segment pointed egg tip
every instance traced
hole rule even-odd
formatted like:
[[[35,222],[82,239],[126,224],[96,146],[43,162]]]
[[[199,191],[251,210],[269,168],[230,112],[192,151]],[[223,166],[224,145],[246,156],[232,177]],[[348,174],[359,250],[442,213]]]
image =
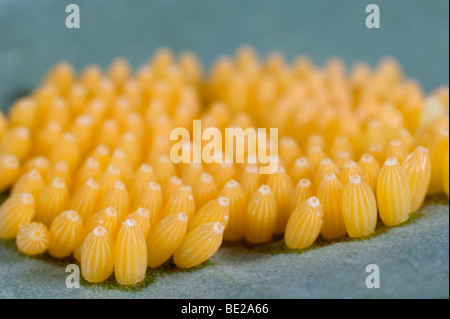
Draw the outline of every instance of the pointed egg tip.
[[[398,164],[398,162],[397,158],[393,157],[389,157],[385,162],[385,166],[394,166]]]
[[[220,197],[218,200],[219,204],[224,207],[228,207],[229,206],[229,202],[228,198],[224,197]]]
[[[127,227],[134,227],[138,224],[137,223],[134,219],[129,219],[125,220],[122,224]]]
[[[217,223],[214,223],[213,227],[213,231],[217,233],[218,234],[224,233],[223,232],[225,227],[224,226],[224,225],[219,222],[215,222]]]
[[[52,185],[58,188],[64,188],[66,186],[65,182],[61,178],[55,177],[52,182]]]
[[[359,185],[362,181],[362,178],[358,175],[354,175],[349,178],[349,182],[355,185]]]
[[[182,212],[181,212],[177,214],[178,220],[183,222],[188,220],[188,217],[186,213]]]
[[[314,208],[320,206],[320,201],[317,197],[313,196],[315,197],[310,197],[307,201],[309,207],[313,207]]]
[[[153,182],[149,182],[148,187],[149,189],[156,190],[161,190],[161,186],[157,183],[152,181]]]
[[[269,186],[267,185],[263,185],[261,186],[260,186],[259,190],[258,190],[261,194],[265,196],[270,194],[271,192],[271,190]]]
[[[21,194],[21,202],[26,205],[33,205],[34,203],[34,199],[32,195],[28,193],[23,193],[25,194]]]
[[[111,217],[116,217],[117,215],[117,210],[113,207],[108,207],[103,210],[106,214],[107,215]]]
[[[98,226],[96,227],[95,227],[93,231],[94,235],[99,236],[105,235],[104,234],[108,231],[102,226]]]
[[[238,186],[238,182],[236,180],[232,179],[228,181],[225,185],[226,188],[234,188]]]

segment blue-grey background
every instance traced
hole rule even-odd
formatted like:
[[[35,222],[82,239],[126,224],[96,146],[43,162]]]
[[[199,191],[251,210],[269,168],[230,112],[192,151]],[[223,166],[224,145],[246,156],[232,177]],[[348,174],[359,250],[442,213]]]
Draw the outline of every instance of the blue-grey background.
[[[126,1],[110,0],[106,1],[94,0],[0,0],[0,106],[6,108],[14,97],[27,91],[36,86],[49,67],[61,60],[68,60],[79,70],[92,62],[105,67],[117,56],[125,56],[136,67],[145,62],[158,46],[167,46],[176,52],[191,50],[197,53],[206,66],[210,65],[217,56],[223,54],[233,54],[239,45],[245,43],[253,45],[263,56],[273,50],[280,50],[290,60],[298,54],[308,55],[318,64],[323,64],[330,56],[340,56],[350,65],[359,60],[364,60],[374,65],[382,56],[391,55],[398,59],[404,68],[406,76],[418,79],[427,92],[449,81],[449,2],[445,0],[369,0],[347,0],[343,1],[327,0],[306,1],[298,0],[140,0]],[[381,29],[369,29],[365,28],[366,6],[369,2],[378,4],[381,12]],[[65,24],[66,15],[65,8],[68,3],[79,4],[81,15],[81,29],[66,29]]]
[[[61,60],[70,61],[78,71],[93,62],[105,68],[117,55],[128,58],[134,67],[146,62],[155,49],[164,45],[176,51],[191,50],[196,52],[207,68],[219,54],[232,54],[241,43],[252,44],[263,56],[273,50],[283,52],[289,61],[299,54],[308,55],[320,66],[331,56],[339,56],[349,65],[362,59],[373,65],[383,56],[390,55],[398,59],[408,77],[416,78],[427,92],[449,82],[449,2],[445,0],[417,1],[407,0],[348,0],[344,1],[328,0],[307,1],[293,0],[165,0],[161,1],[39,0],[0,0],[0,107],[5,110],[14,99],[28,92],[37,85],[49,67]],[[348,241],[315,248],[302,254],[270,253],[243,247],[222,247],[208,265],[197,271],[168,273],[157,277],[145,288],[132,292],[88,286],[77,289],[67,289],[65,285],[66,274],[63,266],[19,254],[12,243],[0,242],[0,298],[283,298],[449,298],[449,210],[447,198],[426,203],[412,223],[388,230],[373,238],[361,241]],[[365,6],[370,3],[378,3],[381,13],[381,28],[368,30],[365,26]],[[78,3],[81,13],[81,29],[65,29],[67,3]],[[381,274],[381,288],[367,290],[365,266],[372,263],[379,265]]]

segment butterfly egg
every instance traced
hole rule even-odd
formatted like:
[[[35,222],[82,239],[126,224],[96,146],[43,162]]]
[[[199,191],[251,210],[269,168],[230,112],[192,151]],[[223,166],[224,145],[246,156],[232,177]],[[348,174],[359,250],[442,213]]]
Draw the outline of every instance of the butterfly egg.
[[[231,123],[230,121],[229,126],[230,127],[240,127],[245,130],[246,129],[250,127],[252,127],[256,125],[254,120],[248,113],[244,112],[239,112],[233,116]]]
[[[322,135],[318,134],[311,134],[308,138],[306,144],[306,148],[317,147],[325,148],[325,141]]]
[[[10,196],[0,207],[0,239],[10,239],[16,237],[17,233],[18,233],[21,226],[31,222],[35,214],[34,200],[32,195],[27,193],[23,194],[15,194]]]
[[[179,95],[179,93],[184,84],[184,79],[183,79],[181,71],[178,65],[171,65],[168,69],[167,71],[166,78],[168,85],[169,86],[171,95],[170,96],[170,109],[173,113],[175,105],[174,104]]]
[[[113,207],[108,207],[96,213],[87,219],[85,226],[85,235],[92,231],[95,227],[100,226],[104,227],[113,238],[115,238],[118,229],[119,223],[118,215],[117,210]]]
[[[298,206],[291,215],[286,226],[285,236],[284,237],[286,246],[292,249],[303,249],[311,246],[319,235],[320,234],[323,222],[323,211],[319,199],[315,197],[311,197]]]
[[[183,212],[188,216],[189,222],[193,217],[196,210],[196,205],[192,191],[192,188],[189,186],[181,186],[175,193],[165,204],[163,212],[164,217],[179,213],[179,212]]]
[[[360,175],[355,175],[350,177],[349,181],[344,189],[342,200],[342,208],[346,231],[350,237],[362,237],[367,236],[373,233],[375,229],[377,221],[377,205],[374,193],[373,192],[367,182]]]
[[[146,208],[150,213],[150,224],[153,225],[162,217],[162,212],[163,202],[162,193],[160,185],[155,182],[149,182],[146,187],[134,201],[133,207],[134,211],[140,208]]]
[[[145,125],[144,120],[141,114],[137,112],[130,112],[132,113],[128,114],[125,120],[124,127],[125,131],[127,131],[131,132],[135,135],[137,139],[141,141],[144,139],[145,131]]]
[[[201,163],[188,163],[183,169],[182,175],[182,179],[183,183],[192,187],[194,187],[195,183],[203,172],[203,168]]]
[[[138,82],[141,88],[144,101],[148,101],[150,100],[151,90],[152,83],[154,79],[154,70],[148,65],[142,65],[137,69],[136,74],[136,79]],[[144,109],[144,104],[146,103],[142,103],[141,108],[142,109]]]
[[[153,164],[154,169],[157,180],[160,185],[164,186],[168,180],[171,176],[176,175],[176,169],[173,163],[168,156],[164,155],[161,155]]]
[[[152,268],[158,267],[170,258],[180,245],[185,235],[187,229],[188,219],[186,214],[181,212],[181,213],[170,215],[161,220],[153,227],[151,229],[147,242],[147,265]]]
[[[127,97],[123,96],[118,96],[114,101],[112,107],[112,118],[117,121],[117,122],[121,128],[123,127],[125,119],[133,110],[132,107],[130,100]]]
[[[107,167],[109,163],[110,159],[110,150],[106,145],[102,144],[98,144],[95,149],[91,152],[89,157],[91,157],[98,161],[100,165],[101,171],[104,171]]]
[[[84,152],[90,148],[92,144],[92,141],[94,133],[94,119],[90,115],[84,114],[80,114],[75,120],[70,130],[70,131],[76,138],[79,143],[80,151]]]
[[[225,197],[221,197],[210,201],[201,207],[197,212],[189,223],[188,229],[189,231],[205,223],[218,222],[222,224],[225,228],[227,226],[229,217],[229,199]]]
[[[158,161],[161,156],[167,156],[167,154],[170,154],[171,149],[172,145],[169,139],[165,137],[157,136],[151,141],[150,139],[146,139],[145,143],[147,148],[147,152],[145,156],[145,161],[153,164]],[[179,162],[180,167],[181,167],[186,164],[180,163]],[[151,133],[147,133],[148,135]]]
[[[290,170],[290,174],[293,184],[297,185],[300,180],[305,178],[306,179],[313,180],[314,174],[312,167],[309,162],[307,158],[303,156],[296,159],[292,165]]]
[[[20,169],[20,164],[18,158],[14,155],[8,155],[0,154],[0,193],[12,186],[16,181],[19,175]]]
[[[97,226],[86,238],[84,241],[81,252],[81,270],[83,278],[89,282],[96,283],[104,281],[110,277],[113,272],[114,262],[114,242],[111,236],[105,228],[101,226]]]
[[[271,240],[276,228],[277,222],[277,207],[275,198],[269,186],[263,184],[254,194],[251,198],[248,203],[245,220],[246,220],[244,233],[246,241],[253,243],[263,243]]]
[[[52,122],[56,122],[60,124],[63,129],[66,128],[69,121],[70,116],[70,112],[69,107],[65,99],[59,97],[55,97],[50,103],[47,110],[44,114],[45,118],[44,119],[44,123]]]
[[[46,76],[46,82],[54,86],[57,90],[61,96],[65,96],[73,83],[75,79],[75,72],[71,64],[65,61],[62,61],[55,65]]]
[[[367,148],[365,153],[367,153],[374,157],[378,163],[384,163],[387,158],[383,150],[383,146],[380,144],[370,144]]]
[[[378,178],[381,168],[379,164],[375,158],[372,155],[368,154],[363,154],[360,159],[358,163],[358,165],[361,169],[362,171],[362,175],[361,175],[364,179],[369,185],[376,196],[376,191]]]
[[[108,76],[112,81],[116,87],[121,87],[129,78],[131,74],[131,67],[129,63],[126,59],[122,58],[116,58],[116,59],[112,61],[108,69]]]
[[[340,170],[336,164],[330,159],[328,158],[324,158],[324,159],[320,161],[319,165],[316,171],[316,174],[314,180],[314,185],[320,185],[321,182],[326,174],[330,173],[334,173],[338,176],[340,174]]]
[[[289,136],[285,136],[280,138],[279,143],[279,148],[278,152],[284,163],[285,163],[286,167],[291,167],[294,161],[301,156],[301,152],[300,148],[298,144],[294,138]]]
[[[250,199],[252,196],[258,189],[261,185],[261,175],[259,174],[259,170],[258,166],[250,164],[250,165],[246,166],[243,173],[241,177],[240,183],[246,195],[247,199]]]
[[[60,213],[66,209],[68,204],[69,198],[69,193],[65,183],[62,179],[55,178],[52,182],[46,185],[43,189],[40,197],[36,204],[36,214],[35,219],[40,222],[41,222],[47,226],[50,226],[52,222]]]
[[[42,119],[42,115],[46,113],[48,111],[48,107],[51,103],[58,95],[57,91],[55,86],[48,83],[44,83],[36,89],[34,96],[36,100],[36,102],[38,106],[38,114]]]
[[[352,161],[353,160],[349,153],[346,151],[338,151],[334,157],[333,160],[336,164],[340,171],[343,167],[348,161]]]
[[[138,225],[141,229],[143,233],[145,238],[147,239],[150,233],[151,221],[150,216],[151,218],[150,212],[145,208],[141,207],[126,216],[126,219],[132,219],[136,221]]]
[[[228,223],[225,230],[224,235],[224,240],[241,240],[244,236],[245,224],[245,220],[247,201],[245,193],[243,189],[239,183],[234,180],[229,180],[222,189],[218,196],[227,198],[229,202],[228,212],[229,214]]]
[[[194,116],[194,112],[190,106],[188,105],[182,104],[178,104],[175,109],[174,116],[173,114],[174,126],[177,127],[181,127],[186,128],[189,132],[192,128],[192,120]]]
[[[379,174],[377,185],[377,201],[380,217],[384,224],[388,226],[395,226],[407,220],[409,216],[411,205],[411,197],[408,179],[404,169],[395,157],[392,157],[387,159]]]
[[[163,201],[166,202],[167,202],[167,200],[175,194],[175,193],[183,184],[182,179],[175,175],[173,176],[171,176],[165,185],[163,189]]]
[[[164,148],[164,146],[170,145],[168,138],[171,132],[174,127],[174,119],[168,114],[168,110],[163,113],[158,115],[154,118],[150,119],[149,122],[147,117],[147,123],[148,135],[152,137],[155,141],[158,139],[164,139],[167,144],[162,143],[159,140],[160,144],[159,151],[162,151]],[[167,108],[169,107],[169,103],[168,103],[166,107]],[[157,159],[157,157],[154,158]]]
[[[122,221],[130,211],[130,201],[128,193],[125,184],[121,181],[116,181],[113,186],[106,194],[101,200],[100,208],[103,209],[109,207],[113,207],[117,210],[118,216],[118,221]]]
[[[333,158],[334,158],[338,157],[338,153],[342,152],[346,152],[349,156],[349,157],[353,157],[354,153],[353,148],[349,139],[344,135],[340,135],[335,137],[332,145],[330,149],[330,153]]]
[[[283,166],[279,166],[276,172],[269,175],[267,183],[274,196],[277,206],[277,221],[275,231],[275,233],[279,234],[284,232],[286,225],[290,215],[290,201],[293,191],[293,185],[291,180],[289,176],[286,172]]]
[[[7,130],[9,125],[8,120],[2,111],[0,109],[0,141],[1,141]]]
[[[76,115],[83,113],[87,100],[88,91],[84,86],[82,83],[77,83],[70,87],[67,97],[68,106],[69,104],[70,113]]]
[[[187,233],[181,244],[174,254],[174,261],[177,266],[181,268],[191,268],[198,265],[211,258],[217,251],[222,243],[224,226],[217,222],[215,223],[209,223],[203,224],[193,229]]]
[[[40,198],[40,196],[44,187],[44,183],[40,173],[37,169],[33,169],[25,174],[21,176],[15,184],[12,190],[11,194],[29,193],[35,198]]]
[[[220,102],[213,102],[208,108],[208,109],[207,113],[211,115],[217,122],[218,120],[219,128],[223,129],[228,122],[230,121],[231,115],[231,111],[229,107],[226,103]]]
[[[430,155],[428,149],[423,147],[419,146],[410,154],[406,158],[403,163],[403,167],[405,171],[406,175],[408,179],[411,197],[411,213],[417,211],[420,207],[425,199],[430,181],[431,175],[431,160]]]
[[[100,127],[106,116],[107,111],[108,111],[106,103],[104,100],[98,98],[94,98],[88,102],[84,111],[84,113],[92,118],[94,123],[94,133],[97,134],[98,132],[98,128]]]
[[[406,147],[403,145],[401,141],[397,140],[391,140],[389,143],[387,148],[385,152],[386,156],[391,157],[396,157],[399,162],[400,163],[404,163],[403,162],[408,155],[408,151]]]
[[[258,60],[258,55],[254,48],[250,46],[246,45],[241,45],[237,50],[235,54],[235,59],[237,64],[240,68],[244,68],[247,65],[252,63],[256,63]]]
[[[116,95],[116,91],[114,85],[110,79],[106,77],[102,77],[95,93],[95,98],[104,101],[108,110],[109,111],[112,106],[112,104]]]
[[[117,181],[121,181],[122,179],[122,174],[120,169],[114,165],[110,164],[109,164],[105,171],[106,172],[103,172],[99,179],[100,193],[100,198],[102,198],[114,187],[114,183]]]
[[[6,154],[15,155],[20,161],[24,160],[30,152],[31,148],[31,141],[30,132],[28,128],[24,126],[19,126],[10,129],[4,134],[3,138],[0,142],[0,154]]]
[[[12,105],[9,111],[9,122],[11,127],[15,127],[22,126],[27,127],[31,131],[33,131],[36,125],[37,115],[37,105],[34,99],[30,98],[21,98],[16,102]]]
[[[201,78],[203,73],[201,63],[195,55],[190,52],[184,52],[179,55],[179,64],[183,74],[186,80],[190,85],[197,86],[199,85]]]
[[[120,136],[120,130],[119,125],[116,120],[112,119],[109,119],[104,121],[101,125],[100,130],[98,134],[97,144],[103,144],[110,149],[114,149],[116,143]]]
[[[218,193],[218,189],[216,184],[212,176],[208,173],[202,173],[197,179],[194,184],[192,188],[195,202],[197,207],[200,208],[208,202],[217,197]]]
[[[230,180],[234,178],[236,174],[236,170],[233,164],[231,163],[219,163],[217,167],[213,173],[214,178],[216,182],[217,186],[218,189],[222,189],[225,184]]]
[[[156,177],[153,170],[152,166],[146,163],[142,163],[139,168],[135,171],[131,180],[130,194],[133,200],[133,202],[137,200],[142,192],[145,190],[150,182],[156,182]]]
[[[45,184],[49,184],[50,183],[56,178],[58,178],[62,180],[67,184],[65,185],[70,185],[72,178],[72,174],[67,163],[64,161],[57,161],[59,162],[51,163],[49,168],[45,176]]]
[[[96,159],[92,157],[88,157],[84,163],[78,169],[75,175],[74,188],[75,190],[83,186],[86,181],[90,179],[99,180],[100,177],[102,173],[101,169],[100,164]]]
[[[406,128],[401,128],[397,133],[396,140],[399,140],[406,148],[409,151],[417,147],[416,143],[417,144],[414,137],[411,134]]]
[[[61,213],[55,218],[51,224],[49,231],[50,235],[50,239],[48,249],[49,254],[56,258],[61,258],[68,257],[74,250],[82,235],[83,227],[83,223],[81,218],[77,212],[68,210]]]
[[[65,161],[69,166],[70,169],[72,170],[76,168],[82,156],[79,143],[76,137],[72,133],[66,132],[59,138],[54,148],[50,157],[50,161],[53,163],[61,161]]]
[[[37,134],[35,138],[34,145],[33,144],[34,153],[38,155],[49,156],[52,152],[53,149],[63,132],[63,129],[60,123],[56,122],[48,122]]]
[[[443,168],[442,172],[443,176],[443,186],[444,190],[447,195],[448,198],[449,196],[449,152],[447,152],[445,157],[444,160]]]
[[[134,111],[139,110],[142,103],[142,92],[141,87],[138,81],[133,78],[132,78],[125,82],[122,94],[123,94],[124,97],[128,99],[131,105],[131,111],[129,114]]]
[[[46,226],[40,223],[33,222],[22,225],[19,229],[16,239],[16,244],[19,251],[24,254],[29,256],[36,255],[44,253],[47,249],[49,244],[49,232]]]
[[[133,168],[126,154],[122,149],[116,148],[114,150],[110,159],[110,164],[115,166],[119,168],[122,174],[122,176],[124,180],[127,184],[131,180],[133,173]]]
[[[101,226],[105,228],[110,235],[113,240],[115,239],[119,225],[118,216],[116,209],[112,207],[108,207],[98,212],[93,214],[84,224],[83,231],[81,236],[79,240],[73,253],[74,258],[78,261],[81,261],[81,257],[82,247],[85,239],[97,226]]]
[[[23,174],[25,174],[34,169],[38,170],[41,175],[41,176],[45,176],[50,166],[50,162],[47,158],[42,156],[37,156],[39,157],[34,157],[30,158],[23,164],[22,173]]]
[[[314,171],[317,170],[318,167],[320,163],[323,159],[327,158],[327,155],[321,146],[311,146],[307,148],[306,157],[311,165]]]
[[[354,175],[356,175],[363,176],[363,172],[362,170],[356,162],[352,161],[347,161],[344,165],[340,174],[340,180],[344,188],[348,182],[349,178]]]
[[[431,178],[429,187],[428,192],[429,195],[438,193],[443,191],[443,184],[442,167],[443,167],[445,158],[449,152],[449,129],[439,129],[432,135],[428,148],[430,152],[431,162]]]
[[[142,149],[140,141],[134,133],[130,131],[125,131],[121,136],[118,142],[118,148],[123,150],[126,154],[127,157],[130,161],[131,165],[133,169],[141,162],[142,156]]]
[[[96,212],[99,204],[99,185],[94,179],[90,178],[79,188],[75,192],[71,198],[68,206],[69,210],[74,210],[79,214],[83,221],[85,221]]]
[[[217,98],[221,95],[221,91],[225,88],[225,84],[230,77],[233,71],[234,66],[232,60],[228,57],[223,56],[216,59],[212,68],[211,75],[210,83],[211,97]]]
[[[153,83],[152,90],[152,98],[156,99],[160,101],[165,105],[165,109],[168,113],[172,113],[173,109],[173,105],[172,100],[174,92],[173,89],[166,79],[158,79]],[[156,126],[163,129],[166,128],[168,129],[171,126],[166,124],[173,122],[171,118],[167,117],[163,122],[158,123],[160,120],[155,121]],[[167,123],[166,120],[170,120]]]
[[[330,240],[342,237],[347,234],[342,213],[342,205],[343,185],[334,173],[332,172],[325,175],[322,180],[317,191],[317,197],[320,201],[323,211],[323,223],[321,233],[325,239]]]
[[[144,235],[142,231],[135,220],[129,219],[122,223],[122,226],[117,235],[114,257],[115,259],[114,265],[115,277],[118,283],[122,285],[133,285],[143,280],[145,276],[147,265],[147,249]]]
[[[303,202],[309,198],[314,196],[315,194],[315,189],[313,185],[309,179],[303,178],[297,184],[293,191],[290,201],[290,214]]]

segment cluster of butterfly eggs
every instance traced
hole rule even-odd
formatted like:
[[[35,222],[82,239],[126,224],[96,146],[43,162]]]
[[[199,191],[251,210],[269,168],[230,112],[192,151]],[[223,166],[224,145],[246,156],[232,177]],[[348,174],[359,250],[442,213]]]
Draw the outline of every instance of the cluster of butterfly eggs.
[[[256,244],[269,242],[275,234],[284,235],[286,245],[296,250],[311,246],[319,235],[330,241],[344,236],[363,237],[374,232],[378,217],[388,226],[398,225],[420,208],[426,195],[449,190],[448,88],[440,88],[426,98],[416,82],[402,78],[401,72],[394,60],[386,59],[373,71],[365,64],[358,64],[348,75],[339,59],[331,59],[324,69],[316,68],[307,58],[300,57],[290,66],[279,53],[271,54],[263,62],[251,48],[245,47],[238,51],[235,58],[222,57],[217,60],[210,74],[204,77],[201,65],[193,54],[184,53],[177,59],[166,49],[158,50],[150,61],[133,74],[127,60],[117,59],[105,74],[96,66],[88,66],[78,78],[69,64],[61,63],[53,68],[40,86],[31,95],[14,102],[7,117],[0,112],[0,192],[11,188],[9,197],[0,208],[0,238],[15,238],[18,249],[24,254],[35,255],[48,251],[52,257],[63,258],[72,255],[81,262],[82,276],[91,283],[105,281],[114,271],[117,282],[124,285],[134,284],[144,279],[147,267],[157,268],[172,257],[178,267],[189,268],[200,264],[215,254],[223,240],[243,240]],[[269,175],[259,174],[260,163],[249,163],[249,152],[245,163],[175,164],[170,160],[170,131],[177,126],[192,129],[192,119],[202,119],[202,128],[251,127],[277,127],[280,133],[277,171]]]

